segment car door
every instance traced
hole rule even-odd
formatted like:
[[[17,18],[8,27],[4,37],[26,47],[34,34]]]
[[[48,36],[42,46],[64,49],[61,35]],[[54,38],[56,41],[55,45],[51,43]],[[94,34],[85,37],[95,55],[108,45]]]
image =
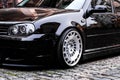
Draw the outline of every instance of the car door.
[[[92,0],[90,5],[88,9],[88,11],[94,8],[95,8],[96,4],[98,6],[103,5],[107,7],[107,12],[96,12],[92,14],[86,19],[87,23],[86,27],[87,25],[87,27],[85,31],[86,35],[87,35],[86,38],[87,39],[86,41],[87,45],[86,43],[86,49],[89,50],[89,49],[96,50],[108,48],[114,47],[114,45],[117,45],[120,40],[117,34],[118,30],[119,31],[116,27],[116,21],[115,19],[117,18],[115,14],[114,13],[114,9],[112,4],[113,4],[112,0]]]

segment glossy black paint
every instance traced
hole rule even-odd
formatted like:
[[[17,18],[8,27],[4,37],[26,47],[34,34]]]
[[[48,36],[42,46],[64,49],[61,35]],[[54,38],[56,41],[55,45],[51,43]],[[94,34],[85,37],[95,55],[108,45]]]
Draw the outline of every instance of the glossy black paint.
[[[98,13],[100,12],[96,13],[96,12],[91,15],[90,16],[87,21],[88,23],[86,29],[85,27],[86,39],[86,48],[85,52],[89,53],[87,52],[91,51],[89,52],[93,51],[97,52],[98,51],[102,52],[103,49],[103,51],[105,50],[114,48],[116,47],[117,49],[119,45],[120,47],[120,25],[119,27],[120,21],[118,21],[118,15],[120,14],[116,14],[114,7],[115,6],[111,6],[111,10],[110,8],[107,12]]]
[[[109,14],[105,13],[107,14],[102,13],[100,14],[95,14],[90,17],[94,19],[91,19],[97,24],[91,24],[91,25],[87,27],[86,31],[87,37],[89,40],[86,41],[90,41],[88,43],[92,45],[89,47],[88,45],[88,48],[96,48],[108,46],[110,46],[114,45],[119,44],[120,40],[119,42],[120,38],[119,40],[119,32],[120,30],[115,26],[117,26],[116,22],[113,22],[113,18],[117,17],[115,15],[111,13],[112,14],[107,13]]]
[[[76,28],[81,34],[83,39],[84,45],[84,51],[83,55],[88,55],[99,53],[100,56],[100,52],[104,52],[118,50],[120,47],[120,12],[115,11],[115,10],[114,6],[111,6],[111,9],[106,12],[107,11],[97,9],[92,12],[93,13],[87,14],[87,11],[91,10],[88,8],[94,8],[89,6],[83,15],[82,9],[80,10],[64,10],[55,9],[49,8],[51,9],[47,9],[39,8],[41,9],[35,8],[29,8],[29,10],[32,10],[38,12],[36,16],[28,16],[28,14],[24,15],[30,18],[32,17],[32,19],[33,20],[25,19],[21,20],[21,16],[18,16],[17,21],[19,22],[0,22],[0,26],[6,26],[4,25],[6,25],[9,27],[13,25],[19,24],[22,23],[31,23],[35,25],[36,31],[28,36],[23,37],[13,36],[9,36],[5,34],[3,36],[0,32],[0,46],[1,49],[5,48],[4,49],[16,51],[21,50],[27,50],[34,53],[31,56],[47,55],[45,54],[51,55],[53,50],[54,51],[56,51],[57,42],[58,42],[63,32],[70,28]],[[18,56],[14,54],[9,54],[9,56],[7,52],[7,54],[1,54],[4,55],[7,57],[14,57]],[[2,11],[6,11],[10,9],[7,9],[5,10],[1,10],[2,13],[1,13],[3,17],[7,17],[5,15],[3,16],[4,12],[2,12]],[[21,9],[11,9],[12,10],[18,10],[21,14]],[[79,17],[78,15],[78,19],[74,19],[79,13],[80,15]],[[23,54],[22,53],[23,57],[25,54],[28,55],[30,54],[27,52]],[[7,18],[3,18],[5,19],[1,19],[2,21],[6,21]],[[1,29],[1,27],[0,27],[0,31],[1,33],[2,32]],[[11,19],[9,16],[9,20],[11,21]],[[79,11],[80,11],[82,13],[80,14]],[[25,11],[27,9],[26,7]],[[47,52],[51,52],[51,53],[49,53]],[[90,2],[89,5],[91,4]],[[34,20],[33,17],[35,18]],[[23,20],[28,20],[26,21]],[[40,54],[39,52],[40,50]]]

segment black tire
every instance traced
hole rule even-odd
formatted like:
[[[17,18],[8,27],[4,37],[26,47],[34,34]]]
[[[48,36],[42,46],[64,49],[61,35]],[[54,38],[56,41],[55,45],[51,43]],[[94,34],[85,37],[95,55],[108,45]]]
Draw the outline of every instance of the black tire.
[[[68,68],[76,66],[79,62],[81,58],[83,50],[83,43],[81,35],[76,29],[72,28],[67,30],[62,34],[62,35],[58,43],[57,50],[57,56],[59,64],[63,67]]]

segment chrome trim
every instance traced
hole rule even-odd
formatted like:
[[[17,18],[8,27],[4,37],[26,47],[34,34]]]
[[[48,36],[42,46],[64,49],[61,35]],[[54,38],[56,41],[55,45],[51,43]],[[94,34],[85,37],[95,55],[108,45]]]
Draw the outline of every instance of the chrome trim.
[[[87,35],[87,37],[91,37],[102,36],[115,34],[120,34],[120,32],[112,32],[114,33],[109,33],[99,34],[91,35]]]
[[[108,49],[118,47],[120,47],[120,44],[116,45],[115,45],[103,47],[99,48],[89,49],[85,50],[85,54],[86,53],[90,54],[87,52],[91,52],[98,51]]]

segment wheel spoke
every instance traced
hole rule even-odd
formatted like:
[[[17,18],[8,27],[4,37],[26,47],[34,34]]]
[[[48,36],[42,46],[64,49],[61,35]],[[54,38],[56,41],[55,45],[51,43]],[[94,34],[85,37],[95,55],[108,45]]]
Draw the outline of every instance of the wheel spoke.
[[[64,41],[63,42],[63,57],[65,61],[69,66],[73,66],[77,64],[80,59],[82,52],[82,40],[80,34],[76,31],[70,31],[65,37]]]

